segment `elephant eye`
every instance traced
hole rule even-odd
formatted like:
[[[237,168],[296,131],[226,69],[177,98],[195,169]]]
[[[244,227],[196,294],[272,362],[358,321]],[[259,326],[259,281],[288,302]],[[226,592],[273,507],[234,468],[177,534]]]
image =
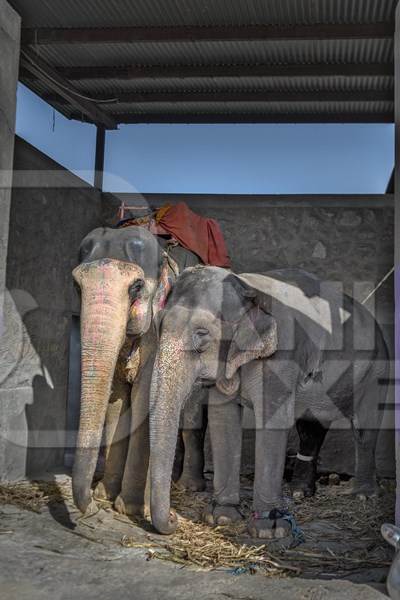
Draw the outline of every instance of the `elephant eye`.
[[[210,341],[210,333],[208,329],[204,328],[199,328],[194,332],[193,337],[193,346],[196,352],[201,352],[205,351]]]
[[[144,280],[140,279],[138,279],[130,286],[129,291],[129,295],[131,299],[136,299],[140,294],[145,284]]]
[[[196,334],[201,337],[203,337],[207,335],[209,335],[209,330],[205,328],[199,328],[198,330],[197,328]]]

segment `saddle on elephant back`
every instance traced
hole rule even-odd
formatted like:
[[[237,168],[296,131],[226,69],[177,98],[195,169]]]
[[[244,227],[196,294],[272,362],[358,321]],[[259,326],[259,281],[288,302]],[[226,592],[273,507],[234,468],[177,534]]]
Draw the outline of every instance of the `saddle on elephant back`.
[[[126,207],[123,203],[119,210],[120,221],[117,226],[121,228],[135,226],[145,227],[154,235],[166,237],[197,255],[203,264],[230,268],[231,264],[228,254],[223,234],[217,220],[203,217],[193,212],[185,203],[181,202],[176,205],[166,205],[143,216],[131,218],[124,218]]]

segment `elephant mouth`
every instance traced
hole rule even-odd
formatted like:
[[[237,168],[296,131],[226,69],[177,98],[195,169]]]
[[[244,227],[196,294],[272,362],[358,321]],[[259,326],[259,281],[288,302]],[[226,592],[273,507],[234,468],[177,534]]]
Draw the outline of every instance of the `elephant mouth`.
[[[202,387],[209,388],[215,385],[215,380],[213,380],[209,378],[202,378],[196,383],[195,383],[194,387]]]

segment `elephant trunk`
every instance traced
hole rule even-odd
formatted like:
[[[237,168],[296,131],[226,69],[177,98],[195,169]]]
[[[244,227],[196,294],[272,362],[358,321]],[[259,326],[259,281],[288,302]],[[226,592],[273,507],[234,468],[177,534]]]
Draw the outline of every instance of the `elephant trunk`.
[[[189,361],[189,352],[184,352],[182,340],[171,340],[165,341],[161,340],[160,346],[155,360],[150,395],[150,437],[151,459],[151,516],[153,525],[161,534],[172,534],[177,528],[177,517],[170,509],[170,491],[172,471],[178,433],[180,413],[183,406],[191,391],[196,375]]]
[[[81,396],[80,419],[72,478],[73,501],[82,512],[86,512],[91,502],[91,485],[98,458],[107,407],[110,395],[114,372],[119,353],[125,339],[129,305],[129,296],[127,292],[127,285],[118,268],[112,269],[109,263],[87,267],[81,272],[73,272],[82,290],[81,327]]]

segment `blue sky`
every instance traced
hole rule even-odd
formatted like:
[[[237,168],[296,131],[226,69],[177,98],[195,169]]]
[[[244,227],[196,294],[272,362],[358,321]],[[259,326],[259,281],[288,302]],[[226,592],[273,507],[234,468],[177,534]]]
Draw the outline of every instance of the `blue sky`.
[[[254,193],[267,194],[316,193],[384,193],[394,162],[394,125],[234,125],[121,125],[119,130],[107,132],[104,187],[106,191],[130,191],[176,193]],[[18,90],[17,113],[17,133],[22,137],[58,162],[92,183],[95,145],[95,126],[67,120],[20,83]]]

